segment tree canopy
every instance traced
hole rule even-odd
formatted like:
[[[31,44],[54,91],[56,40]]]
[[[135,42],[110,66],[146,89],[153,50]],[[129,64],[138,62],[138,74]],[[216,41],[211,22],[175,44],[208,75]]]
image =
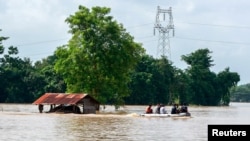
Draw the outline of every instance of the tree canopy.
[[[84,92],[91,95],[103,103],[111,102],[115,104],[123,103],[123,98],[129,95],[130,92],[128,88],[128,84],[130,80],[130,75],[141,56],[145,51],[139,43],[134,42],[134,38],[126,32],[122,25],[113,20],[113,17],[108,15],[110,12],[110,8],[102,7],[93,7],[91,10],[83,6],[79,6],[79,10],[74,15],[70,15],[66,20],[70,28],[69,32],[73,35],[67,45],[59,47],[56,52],[58,59],[56,62],[55,67],[56,71],[62,75],[67,85],[67,92]]]
[[[228,105],[230,101],[230,88],[237,85],[237,84],[240,80],[240,76],[236,73],[230,72],[228,68],[218,74],[211,72],[210,67],[214,65],[212,64],[213,60],[211,58],[210,53],[212,53],[209,49],[205,48],[206,49],[199,49],[196,51],[188,55],[183,55],[182,58],[189,66],[186,71],[186,74],[190,77],[190,81],[189,84],[191,89],[190,91],[190,95],[192,95],[193,103],[197,105],[220,105],[218,104]]]
[[[250,83],[246,84],[245,84],[235,87],[234,87],[229,91],[231,91],[231,95],[230,99],[231,97],[230,101],[235,102],[250,102]]]
[[[87,93],[103,104],[110,104],[118,106],[124,104],[152,104],[161,103],[165,104],[182,103],[211,106],[222,105],[229,105],[230,100],[234,100],[245,101],[249,98],[248,87],[237,87],[240,77],[237,72],[231,72],[229,67],[217,73],[211,71],[210,67],[214,66],[212,58],[209,54],[213,53],[208,49],[199,49],[189,54],[181,56],[182,60],[186,62],[188,66],[186,69],[182,70],[173,66],[172,62],[165,57],[155,58],[146,54],[142,44],[135,42],[133,37],[116,21],[109,15],[110,9],[106,7],[94,7],[90,9],[80,5],[78,11],[71,15],[65,20],[69,25],[70,28],[69,33],[73,35],[66,45],[59,46],[53,55],[36,62],[33,64],[29,58],[18,58],[18,48],[11,46],[5,49],[2,42],[9,38],[0,36],[0,102],[23,103],[31,102],[46,92],[52,92]]]

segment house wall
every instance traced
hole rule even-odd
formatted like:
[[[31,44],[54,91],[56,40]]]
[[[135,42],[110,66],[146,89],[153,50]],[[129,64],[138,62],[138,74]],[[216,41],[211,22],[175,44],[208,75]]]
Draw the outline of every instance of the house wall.
[[[99,109],[99,104],[95,102],[95,101],[90,98],[84,98],[83,101],[83,113],[85,114],[94,113],[95,115],[96,111],[100,110]]]

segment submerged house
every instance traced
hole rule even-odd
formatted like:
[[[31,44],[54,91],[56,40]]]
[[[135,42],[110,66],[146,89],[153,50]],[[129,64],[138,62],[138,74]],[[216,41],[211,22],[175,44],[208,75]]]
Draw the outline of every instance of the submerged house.
[[[41,114],[43,111],[43,106],[48,105],[50,105],[50,109],[46,112],[55,112],[74,113],[85,114],[96,113],[96,111],[99,111],[100,103],[88,94],[78,94],[54,93],[46,93],[32,103],[35,105],[38,105],[38,108]]]

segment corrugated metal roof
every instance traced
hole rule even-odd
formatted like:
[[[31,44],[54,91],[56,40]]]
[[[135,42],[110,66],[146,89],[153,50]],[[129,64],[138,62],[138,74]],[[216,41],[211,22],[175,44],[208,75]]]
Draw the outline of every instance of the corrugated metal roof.
[[[86,97],[91,97],[87,95],[89,94],[74,94],[58,93],[46,93],[43,95],[35,101],[32,103],[37,105],[40,104],[45,104],[43,105],[50,104],[76,104],[81,100]],[[94,99],[98,104],[100,102],[98,102]],[[91,98],[93,99],[92,96]]]

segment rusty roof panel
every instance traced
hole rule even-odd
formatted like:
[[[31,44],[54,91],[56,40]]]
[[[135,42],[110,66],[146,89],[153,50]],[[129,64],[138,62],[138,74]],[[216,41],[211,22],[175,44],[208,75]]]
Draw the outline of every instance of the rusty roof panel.
[[[85,97],[89,95],[85,94],[73,94],[57,93],[46,93],[43,95],[35,101],[34,100],[33,104],[61,104],[76,104]]]

